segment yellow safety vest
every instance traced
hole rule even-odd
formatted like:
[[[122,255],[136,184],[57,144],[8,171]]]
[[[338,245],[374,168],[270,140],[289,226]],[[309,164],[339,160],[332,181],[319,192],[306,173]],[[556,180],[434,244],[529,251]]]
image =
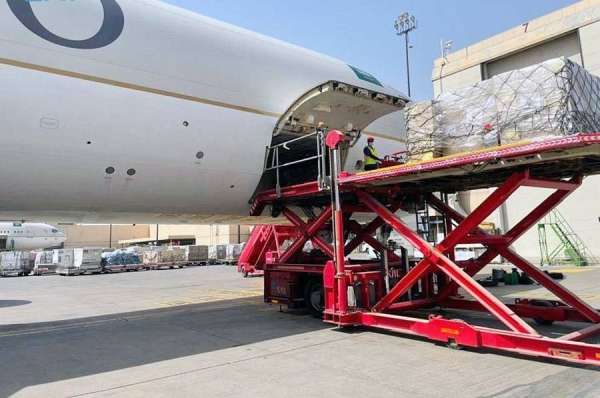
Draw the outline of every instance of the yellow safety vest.
[[[364,163],[365,167],[367,165],[377,164],[377,160],[373,159],[372,157],[364,155]],[[367,146],[371,154],[378,158],[379,158],[377,151],[373,148],[369,146]]]

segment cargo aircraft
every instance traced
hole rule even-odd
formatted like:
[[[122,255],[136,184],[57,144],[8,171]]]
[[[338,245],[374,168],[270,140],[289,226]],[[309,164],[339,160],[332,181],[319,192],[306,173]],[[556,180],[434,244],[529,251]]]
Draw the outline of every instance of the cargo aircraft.
[[[265,172],[265,165],[273,165],[273,152],[267,148],[301,137],[306,138],[280,147],[278,166],[317,155],[317,127],[342,130],[348,138],[342,152],[345,170],[359,170],[367,136],[374,136],[380,155],[404,149],[403,110],[409,98],[354,65],[154,0],[127,0],[47,1],[1,0],[0,5],[0,161],[0,221],[17,219],[80,223],[258,223],[266,220],[248,217],[251,199],[258,190],[275,188],[275,172]],[[304,162],[281,169],[280,185],[317,180],[317,166]]]

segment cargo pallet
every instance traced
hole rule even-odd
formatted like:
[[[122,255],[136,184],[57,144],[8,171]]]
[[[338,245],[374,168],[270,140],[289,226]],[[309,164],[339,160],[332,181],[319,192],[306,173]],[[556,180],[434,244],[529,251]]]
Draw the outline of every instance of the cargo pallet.
[[[159,269],[166,268],[172,269],[176,267],[180,268],[184,268],[188,263],[187,261],[182,261],[178,262],[174,262],[154,263],[140,264],[140,268],[142,268],[146,270],[155,270]]]
[[[55,272],[60,275],[67,276],[74,276],[83,275],[87,273],[92,274],[98,274],[102,273],[103,269],[99,263],[97,268],[90,268],[68,267],[57,267]]]
[[[53,265],[47,265],[43,266],[39,266],[32,271],[31,275],[38,276],[46,275],[51,274],[56,274],[56,267]]]
[[[487,348],[584,364],[600,365],[600,346],[583,342],[600,332],[600,312],[551,278],[510,248],[514,242],[577,189],[585,176],[600,173],[600,134],[576,135],[536,142],[527,142],[355,174],[340,172],[339,145],[345,140],[342,132],[330,131],[326,140],[332,161],[331,182],[325,187],[322,182],[313,182],[262,192],[256,195],[250,214],[258,217],[268,205],[273,215],[282,214],[296,229],[298,236],[287,250],[267,248],[264,263],[256,262],[252,266],[265,272],[265,302],[287,305],[291,308],[306,306],[322,311],[325,322],[341,327],[364,326],[418,336],[454,347]],[[509,304],[503,303],[474,280],[474,276],[498,256],[502,256],[556,296],[559,300],[534,300],[520,298]],[[546,188],[549,193],[548,197],[508,231],[499,235],[489,235],[478,226],[521,187]],[[437,246],[427,242],[393,213],[423,201],[445,217],[446,237]],[[465,218],[433,193],[445,193],[489,187],[498,187],[482,204]],[[424,255],[423,260],[413,266],[372,237],[373,233],[384,224],[391,227]],[[472,324],[458,318],[446,319],[434,309],[484,312],[503,325],[504,329]],[[565,321],[587,323],[582,329],[556,338],[544,337],[525,318],[544,325]],[[348,262],[347,256],[364,241],[387,257],[385,264]],[[487,250],[477,258],[467,261],[453,261],[454,249],[459,244],[482,244]],[[317,217],[306,222],[292,210],[293,206],[321,209]],[[373,215],[372,221],[364,226],[350,219],[355,212]],[[256,258],[273,241],[246,248]],[[306,255],[301,249],[309,239],[320,254]],[[323,231],[333,231],[333,243],[323,238]]]

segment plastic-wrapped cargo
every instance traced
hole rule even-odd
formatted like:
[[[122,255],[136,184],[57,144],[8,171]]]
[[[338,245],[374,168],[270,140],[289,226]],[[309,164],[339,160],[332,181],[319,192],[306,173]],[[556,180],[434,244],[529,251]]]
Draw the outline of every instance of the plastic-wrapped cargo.
[[[217,259],[217,246],[211,245],[208,249],[208,254],[209,260],[216,261]]]
[[[48,273],[54,273],[56,269],[56,266],[53,261],[53,255],[54,255],[53,251],[41,251],[35,253],[35,256],[33,272],[36,275],[42,275]]]
[[[110,252],[106,252],[102,253],[103,263],[110,266],[119,265],[134,265],[141,264],[140,256],[135,249],[126,249],[122,250],[117,250]]]
[[[22,276],[29,275],[33,269],[34,266],[30,252],[15,251],[17,252],[0,252],[0,275],[5,276]]]
[[[226,260],[231,263],[237,263],[243,249],[243,244],[231,244],[227,245],[227,256]]]
[[[174,248],[170,250],[173,262],[186,262],[187,260],[187,256],[186,249],[180,248]]]
[[[431,107],[422,106],[422,115],[416,110],[407,116],[407,147],[414,147],[429,132],[434,144],[442,146],[445,155],[474,151],[479,149],[531,140],[539,140],[559,136],[600,131],[600,79],[566,58],[556,58],[535,65],[501,74],[472,86],[456,91],[441,94]],[[432,119],[432,123],[419,125],[413,121]]]
[[[443,141],[438,138],[434,133],[439,124],[436,114],[435,108],[438,101],[433,101],[425,101],[414,104],[407,108],[405,113],[406,125],[407,131],[411,133],[407,135],[407,156],[410,161],[423,161],[443,156]]]
[[[188,249],[189,250],[188,255],[188,261],[193,262],[205,262],[209,259],[208,254],[208,246],[200,245],[196,245],[192,246],[189,246]]]

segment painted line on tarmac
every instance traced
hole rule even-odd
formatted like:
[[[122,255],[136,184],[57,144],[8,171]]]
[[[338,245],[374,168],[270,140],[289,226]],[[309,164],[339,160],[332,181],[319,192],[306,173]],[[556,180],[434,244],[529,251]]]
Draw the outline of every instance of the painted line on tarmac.
[[[574,273],[572,274],[579,273],[594,271],[597,269],[589,268],[568,268],[566,269],[558,269],[550,271],[551,272],[556,272],[569,274],[570,273]]]
[[[183,309],[163,312],[156,314],[148,314],[133,316],[113,318],[94,321],[83,322],[72,324],[37,328],[24,330],[22,331],[0,333],[0,338],[11,337],[34,334],[75,329],[117,322],[136,320],[140,320],[159,317],[170,316],[181,313],[188,313],[203,312],[218,309],[224,309],[237,307],[241,304],[239,303],[231,303],[209,306],[196,309]],[[254,305],[258,303],[248,302],[248,304]]]
[[[202,290],[192,290],[192,292],[197,292],[206,293],[206,295],[186,297],[170,301],[164,301],[156,302],[155,304],[160,307],[167,308],[171,307],[189,305],[193,304],[214,302],[230,300],[241,300],[251,298],[256,298],[262,296],[263,292],[245,291],[230,291],[226,293],[224,291]]]

